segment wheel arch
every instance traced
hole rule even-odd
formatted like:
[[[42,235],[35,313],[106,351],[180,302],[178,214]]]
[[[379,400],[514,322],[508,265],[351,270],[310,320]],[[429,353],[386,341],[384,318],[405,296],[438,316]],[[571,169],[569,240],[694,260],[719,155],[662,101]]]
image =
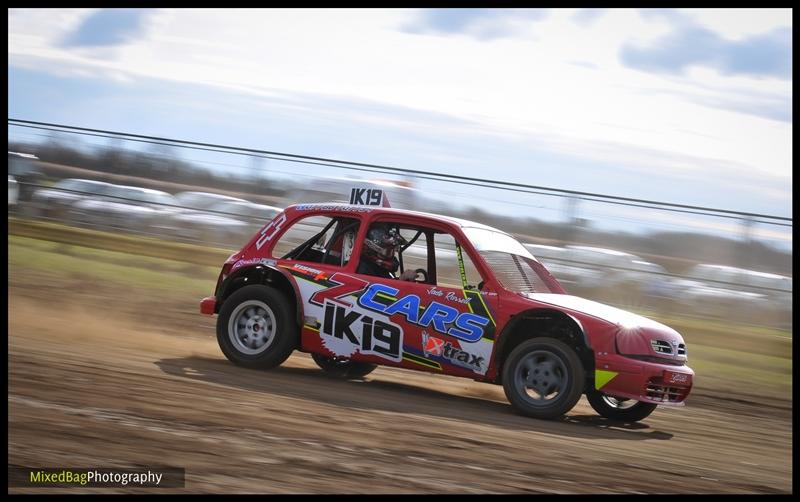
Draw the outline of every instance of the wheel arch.
[[[239,269],[228,276],[221,285],[217,297],[217,309],[218,311],[230,295],[245,286],[259,284],[275,288],[287,296],[294,307],[295,318],[298,326],[302,326],[303,312],[301,297],[298,287],[288,273],[274,266],[261,264]]]
[[[580,321],[572,315],[555,309],[545,308],[537,308],[525,311],[515,316],[504,329],[497,342],[495,357],[497,372],[495,383],[501,384],[503,366],[508,356],[519,344],[527,340],[544,337],[554,338],[563,342],[575,351],[587,375],[592,375],[594,371],[594,355],[590,341]]]

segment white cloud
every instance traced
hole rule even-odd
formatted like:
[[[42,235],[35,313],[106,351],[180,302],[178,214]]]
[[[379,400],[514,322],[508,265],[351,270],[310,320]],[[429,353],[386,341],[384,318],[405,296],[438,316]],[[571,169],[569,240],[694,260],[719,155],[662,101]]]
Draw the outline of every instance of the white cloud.
[[[714,8],[706,9],[680,9],[681,13],[699,22],[708,28],[731,40],[739,40],[746,37],[769,31],[775,27],[792,25],[792,14],[790,9],[784,9],[730,8],[726,9]]]
[[[791,82],[720,75],[710,70],[693,70],[681,77],[655,75],[624,68],[617,57],[622,43],[652,41],[672,30],[668,17],[644,16],[632,9],[610,10],[589,23],[575,23],[573,9],[553,10],[527,33],[516,24],[518,37],[487,40],[437,34],[411,34],[401,30],[416,14],[409,10],[292,10],[288,9],[228,10],[162,10],[151,17],[147,38],[135,40],[102,59],[58,46],[57,40],[79,24],[88,11],[9,11],[9,63],[55,72],[88,71],[110,78],[145,76],[158,79],[207,84],[263,96],[290,93],[362,99],[424,111],[435,111],[481,125],[488,131],[533,143],[541,147],[597,160],[658,165],[665,169],[702,170],[705,163],[743,172],[759,171],[791,180],[791,124],[744,113],[749,108],[721,109],[733,93],[745,100],[748,92],[791,98]],[[790,10],[740,12],[714,9],[683,12],[728,37],[741,37],[786,25]],[[379,122],[395,119],[361,117]],[[574,65],[579,60],[597,68]]]

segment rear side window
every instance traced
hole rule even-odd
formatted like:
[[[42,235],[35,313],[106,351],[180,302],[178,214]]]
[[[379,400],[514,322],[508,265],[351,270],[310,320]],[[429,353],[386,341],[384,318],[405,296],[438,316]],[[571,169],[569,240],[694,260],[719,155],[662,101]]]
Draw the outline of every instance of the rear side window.
[[[359,226],[359,221],[355,219],[342,217],[310,216],[296,221],[280,237],[272,250],[272,257],[280,259],[288,259],[341,266],[347,265],[351,256]]]

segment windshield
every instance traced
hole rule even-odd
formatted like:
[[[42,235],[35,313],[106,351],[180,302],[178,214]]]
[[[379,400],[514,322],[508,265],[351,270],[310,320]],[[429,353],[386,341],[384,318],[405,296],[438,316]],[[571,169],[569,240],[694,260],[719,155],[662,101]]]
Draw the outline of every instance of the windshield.
[[[463,230],[468,238],[479,252],[490,251],[499,251],[518,255],[533,259],[535,259],[525,247],[515,239],[507,234],[497,231],[482,228],[470,227],[464,227]]]
[[[565,293],[564,289],[542,264],[534,258],[528,250],[514,238],[504,233],[487,229],[471,227],[464,227],[463,231],[481,255],[497,279],[505,288],[518,293]]]

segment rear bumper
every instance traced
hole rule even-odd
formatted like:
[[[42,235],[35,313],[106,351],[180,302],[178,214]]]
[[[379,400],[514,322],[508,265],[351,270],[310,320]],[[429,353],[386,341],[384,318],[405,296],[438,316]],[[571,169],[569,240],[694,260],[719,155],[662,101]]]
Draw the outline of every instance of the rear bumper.
[[[692,388],[694,379],[694,371],[687,366],[679,366],[640,361],[617,355],[610,355],[596,361],[595,388],[609,395],[662,405],[675,406],[683,406]]]
[[[208,315],[212,315],[216,313],[216,296],[211,296],[205,298],[201,300],[200,305],[200,310],[201,314]]]

